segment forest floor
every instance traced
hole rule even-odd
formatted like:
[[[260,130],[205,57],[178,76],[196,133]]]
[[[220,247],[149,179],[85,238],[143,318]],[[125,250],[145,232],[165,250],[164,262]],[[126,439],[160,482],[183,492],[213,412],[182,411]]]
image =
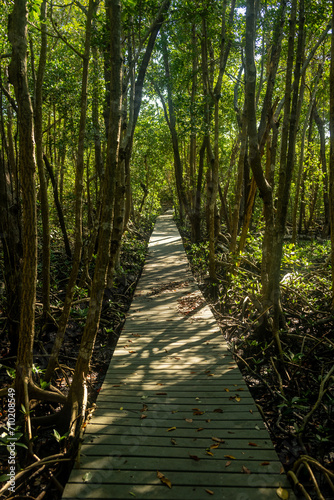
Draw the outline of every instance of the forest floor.
[[[120,260],[121,265],[118,269],[113,289],[106,289],[105,293],[100,325],[95,345],[88,388],[89,392],[89,402],[88,409],[93,408],[124,322],[126,313],[130,306],[137,282],[140,276],[145,259],[148,241],[154,225],[154,218],[144,220],[135,227],[130,224],[129,229],[123,241]],[[81,337],[88,309],[88,294],[87,287],[76,289],[76,294],[59,360],[59,364],[53,384],[65,394],[68,390],[80,345]],[[48,467],[39,469],[25,476],[21,481],[17,481],[15,495],[9,495],[8,490],[4,497],[15,499],[23,498],[34,500],[60,500],[62,493],[62,488],[66,483],[72,467],[66,462],[59,462]],[[33,454],[40,459],[64,452],[64,457],[72,455],[67,437],[56,424],[33,427]],[[56,334],[56,324],[49,323],[46,327],[41,323],[41,307],[36,319],[36,338],[34,348],[34,377],[37,384],[43,384],[43,376]],[[62,304],[66,290],[66,284],[70,269],[69,262],[63,252],[57,249],[52,252],[52,291],[51,295],[52,313],[55,322],[59,319]],[[9,356],[9,343],[5,334],[6,320],[0,300],[0,326],[2,333],[0,340],[1,363],[0,368],[0,387],[10,386],[15,375],[15,358]],[[5,423],[7,418],[7,397],[0,400],[0,475],[0,485],[5,484],[5,476],[8,472],[7,428]],[[17,429],[17,469],[23,469],[33,462],[27,450],[27,436],[25,419],[23,414]],[[45,403],[36,405],[31,401],[31,418],[53,415],[60,411],[60,405]],[[41,290],[38,290],[37,303],[41,301]]]
[[[329,242],[315,238],[302,240],[296,246],[286,241],[281,286],[283,307],[287,326],[280,332],[284,355],[284,363],[280,362],[275,344],[270,333],[263,328],[260,300],[260,274],[261,234],[254,234],[249,239],[248,248],[239,260],[233,262],[226,248],[227,242],[223,236],[217,246],[217,254],[219,273],[218,282],[213,289],[208,279],[207,258],[208,246],[205,241],[197,245],[191,244],[188,228],[179,227],[192,268],[201,289],[211,307],[223,333],[226,337],[257,405],[269,430],[277,452],[286,471],[303,485],[305,498],[334,499],[334,383],[333,370],[334,348],[334,318],[330,311],[331,272],[329,262]]]

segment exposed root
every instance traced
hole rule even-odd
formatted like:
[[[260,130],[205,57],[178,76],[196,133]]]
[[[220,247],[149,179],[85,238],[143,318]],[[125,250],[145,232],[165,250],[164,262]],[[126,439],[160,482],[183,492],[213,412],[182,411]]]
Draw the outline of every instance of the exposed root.
[[[288,475],[292,480],[294,484],[299,491],[304,494],[307,500],[311,500],[311,498],[306,491],[303,485],[299,482],[298,477],[303,468],[306,468],[309,474],[309,478],[313,485],[319,500],[325,500],[325,498],[322,494],[317,480],[313,471],[313,468],[317,469],[317,471],[323,474],[326,480],[329,484],[333,492],[334,490],[334,485],[330,478],[334,478],[334,473],[330,471],[320,464],[318,461],[311,457],[306,455],[302,455],[295,463],[292,470],[288,472]]]

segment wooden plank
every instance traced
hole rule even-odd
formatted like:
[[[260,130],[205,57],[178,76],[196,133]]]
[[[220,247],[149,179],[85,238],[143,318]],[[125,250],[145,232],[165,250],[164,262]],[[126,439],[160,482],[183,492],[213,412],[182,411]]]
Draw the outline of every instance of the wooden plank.
[[[198,448],[194,449],[189,447],[171,446],[151,446],[149,441],[148,443],[127,446],[123,445],[114,446],[99,444],[98,445],[92,444],[83,445],[81,450],[82,456],[88,457],[92,456],[97,457],[107,457],[112,449],[113,455],[118,455],[124,458],[136,458],[134,457],[149,459],[164,457],[164,458],[191,459],[193,455],[197,461],[202,461],[202,466],[211,468],[211,464],[213,460],[223,462],[224,467],[227,460],[231,461],[228,457],[232,456],[239,460],[243,461],[245,465],[254,460],[261,461],[277,461],[277,454],[273,448],[250,448],[242,450],[227,446],[226,447],[211,451],[212,455],[208,455],[205,448]],[[210,464],[205,464],[208,460]]]
[[[197,486],[201,485],[206,487],[221,486],[222,484],[226,487],[232,487],[236,485],[236,473],[232,473],[227,471],[221,472],[203,472],[199,474],[192,472],[185,474],[183,472],[173,471],[168,475],[172,483],[173,487],[186,485],[193,486]],[[105,477],[101,476],[100,471],[93,470],[87,481],[88,484],[98,484],[102,478],[103,484],[111,484],[115,483],[122,484],[153,484],[160,485],[161,483],[155,471],[122,471],[118,470],[112,471]],[[258,487],[263,485],[263,478],[261,473],[252,473],[252,478],[248,477],[248,474],[244,474],[238,478],[238,486]],[[287,479],[283,476],[278,474],[271,473],[266,475],[266,482],[267,486],[274,487],[284,486],[288,485]],[[71,477],[71,482],[76,483],[82,483],[86,472],[76,470]]]
[[[232,487],[206,487],[180,486],[169,488],[162,484],[154,485],[127,485],[110,485],[100,484],[94,485],[89,488],[87,484],[70,484],[64,494],[63,499],[86,499],[117,500],[129,499],[148,500],[183,500],[187,499],[198,500],[203,500],[212,496],[205,490],[209,489],[212,490],[216,498],[220,500],[271,500],[278,498],[276,494],[276,487],[272,488],[268,486],[264,487],[244,487],[243,485]],[[238,480],[236,478],[236,485]]]
[[[196,421],[197,427],[194,426],[194,432],[201,432],[196,429],[209,429],[212,431],[216,429],[227,428],[233,430],[240,428],[245,428],[256,429],[256,427],[260,427],[261,421],[260,417],[250,419],[247,414],[243,412],[238,413],[223,413],[220,419],[211,420],[209,424],[204,419]],[[108,425],[117,425],[130,426],[137,425],[140,420],[140,417],[132,412],[128,412],[124,411],[114,412],[101,410],[100,414],[95,414],[94,419],[94,423]],[[180,417],[175,419],[175,415],[162,416],[157,414],[152,417],[149,417],[142,421],[142,430],[165,425],[165,431],[174,426],[182,428],[187,427],[185,420],[189,415],[185,413]],[[123,432],[126,432],[125,427]]]
[[[263,437],[259,437],[259,432],[253,440],[249,440],[249,432],[240,439],[240,433],[233,435],[225,433],[223,440],[221,432],[218,437],[213,435],[203,438],[201,433],[197,438],[190,434],[186,437],[182,432],[177,438],[164,435],[162,436],[151,436],[149,439],[149,446],[173,447],[184,448],[184,447],[206,449],[212,446],[217,446],[221,449],[225,449],[229,447],[232,449],[242,449],[246,448],[253,449],[255,444],[258,450],[263,448],[272,450],[272,443],[266,432],[262,434]],[[137,446],[141,444],[140,436],[131,434],[125,436],[114,434],[106,434],[99,433],[95,434],[86,434],[83,441],[86,446],[93,442],[96,445],[122,445],[126,444],[130,446]]]
[[[199,432],[194,433],[194,428],[186,425],[186,423],[182,426],[179,425],[171,434],[167,434],[165,426],[158,427],[156,426],[151,427],[149,426],[143,427],[139,423],[131,425],[130,430],[126,433],[127,426],[119,424],[112,425],[104,424],[98,424],[94,421],[86,428],[85,436],[89,439],[92,435],[95,439],[97,435],[102,437],[111,436],[113,440],[116,437],[129,440],[133,438],[137,444],[138,438],[143,439],[158,437],[169,440],[174,439],[185,439],[190,438],[194,443],[199,439],[205,439],[209,440],[213,437],[218,437],[222,439],[235,441],[236,437],[246,439],[250,442],[251,441],[257,442],[258,439],[269,439],[268,433],[262,422],[258,422],[256,426],[250,424],[246,421],[239,422],[232,427],[229,423],[221,422],[219,428],[204,428]]]
[[[198,460],[194,460],[188,456],[181,458],[175,458],[160,456],[147,457],[144,459],[140,456],[121,456],[117,450],[108,449],[108,455],[91,457],[82,455],[80,458],[80,468],[94,470],[131,470],[154,471],[159,470],[168,472],[172,471],[193,472],[220,472],[226,469],[231,473],[242,473],[242,466],[250,465],[252,473],[269,474],[280,474],[282,466],[279,460],[266,460],[263,458],[250,459],[240,455],[234,459],[226,458],[219,460],[210,459],[209,457]],[[261,465],[267,462],[269,462],[269,465]]]

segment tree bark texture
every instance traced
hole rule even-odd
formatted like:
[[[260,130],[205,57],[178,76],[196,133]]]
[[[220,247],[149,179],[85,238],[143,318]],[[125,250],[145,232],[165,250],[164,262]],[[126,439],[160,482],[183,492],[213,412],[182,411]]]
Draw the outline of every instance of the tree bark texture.
[[[329,177],[329,190],[330,212],[331,234],[331,257],[332,279],[332,303],[331,301],[332,310],[334,310],[334,31],[332,28],[331,41],[331,54],[330,77],[330,154]],[[332,26],[334,26],[334,0],[332,0]]]
[[[107,4],[108,20],[110,28],[110,67],[111,71],[110,86],[110,111],[108,131],[108,139],[106,164],[102,195],[102,212],[97,255],[91,293],[90,305],[82,338],[76,365],[66,407],[66,411],[69,416],[71,423],[74,423],[79,413],[83,397],[85,381],[88,373],[92,354],[99,323],[105,286],[110,255],[110,247],[113,223],[115,186],[119,156],[121,127],[122,95],[122,68],[121,45],[121,6],[119,0],[109,0]],[[72,426],[72,435],[75,431],[76,425]]]
[[[83,65],[81,95],[80,110],[80,117],[76,168],[75,185],[75,240],[71,273],[68,283],[61,317],[59,321],[57,334],[46,371],[44,378],[45,381],[50,381],[57,363],[59,351],[63,342],[75,290],[75,285],[77,280],[82,251],[82,214],[83,194],[84,172],[84,154],[87,108],[88,73],[90,52],[91,41],[92,19],[96,5],[93,0],[89,0],[89,5],[87,14],[86,25],[85,46],[83,58]]]
[[[35,89],[35,122],[36,159],[40,184],[41,210],[43,232],[42,241],[42,296],[44,320],[46,322],[50,309],[50,235],[49,212],[47,183],[43,159],[43,115],[42,111],[43,97],[43,92],[42,88],[47,57],[47,42],[46,19],[47,5],[46,0],[43,0],[41,7],[41,43],[39,61]]]
[[[14,87],[18,111],[18,126],[20,143],[19,154],[19,172],[22,189],[22,231],[23,253],[22,280],[22,288],[20,313],[19,342],[17,355],[16,374],[15,384],[16,388],[16,405],[25,404],[24,385],[31,381],[33,360],[33,347],[35,328],[35,314],[37,267],[37,224],[35,179],[36,167],[34,134],[33,113],[28,84],[27,69],[27,23],[28,13],[26,0],[15,0],[13,10],[9,17],[8,35],[12,48],[12,56],[9,71],[10,82]]]

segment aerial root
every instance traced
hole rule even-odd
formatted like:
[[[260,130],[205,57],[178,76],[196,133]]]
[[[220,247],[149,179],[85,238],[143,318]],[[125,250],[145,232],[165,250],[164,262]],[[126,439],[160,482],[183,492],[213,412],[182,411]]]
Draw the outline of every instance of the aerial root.
[[[314,473],[313,469],[315,469],[319,472],[323,474],[332,491],[334,492],[334,485],[332,481],[334,478],[334,473],[328,470],[315,459],[307,455],[302,455],[295,463],[292,470],[288,471],[287,475],[291,478],[295,487],[304,495],[307,500],[311,500],[311,498],[306,491],[304,486],[299,482],[298,476],[303,468],[306,468],[309,474],[309,477],[315,489],[317,496],[318,500],[325,500],[325,498],[321,492],[319,485]]]

